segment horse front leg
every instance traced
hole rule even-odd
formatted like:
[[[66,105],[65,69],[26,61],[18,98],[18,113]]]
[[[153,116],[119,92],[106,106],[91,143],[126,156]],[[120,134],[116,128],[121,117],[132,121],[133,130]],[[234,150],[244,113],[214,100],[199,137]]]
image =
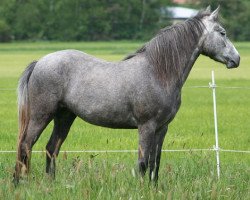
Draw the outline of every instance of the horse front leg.
[[[153,144],[150,152],[149,161],[149,166],[150,170],[149,175],[150,180],[153,180],[156,184],[158,179],[158,174],[160,163],[162,147],[166,133],[167,133],[167,126],[165,126],[158,130],[155,135],[154,144]]]
[[[148,122],[144,124],[139,126],[138,128],[139,134],[139,140],[138,157],[138,161],[139,171],[142,177],[144,176],[148,167],[149,158],[150,152],[154,143],[154,140],[156,124],[153,122]]]

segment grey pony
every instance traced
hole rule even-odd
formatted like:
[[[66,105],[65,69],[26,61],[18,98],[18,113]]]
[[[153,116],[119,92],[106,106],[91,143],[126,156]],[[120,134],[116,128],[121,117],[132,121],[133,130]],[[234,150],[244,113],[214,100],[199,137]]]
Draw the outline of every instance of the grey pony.
[[[225,31],[218,21],[219,8],[212,12],[208,8],[184,22],[162,29],[159,33],[136,52],[119,62],[108,62],[76,50],[67,50],[55,52],[47,55],[36,62],[31,63],[24,72],[19,81],[18,92],[19,126],[18,149],[14,180],[17,184],[23,171],[29,172],[30,166],[30,159],[32,147],[50,121],[54,121],[53,131],[46,147],[46,172],[53,177],[55,176],[55,160],[73,122],[77,116],[89,123],[105,127],[131,129],[138,129],[139,135],[138,156],[139,174],[144,175],[148,167],[150,179],[157,181],[162,146],[169,124],[175,116],[181,104],[181,90],[197,58],[202,54],[227,65],[228,68],[234,68],[239,66],[240,58],[239,54],[227,37]]]

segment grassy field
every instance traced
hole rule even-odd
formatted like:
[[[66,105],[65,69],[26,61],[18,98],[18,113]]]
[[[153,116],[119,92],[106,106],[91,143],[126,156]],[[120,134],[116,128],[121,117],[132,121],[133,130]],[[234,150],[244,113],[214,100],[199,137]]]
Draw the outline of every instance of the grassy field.
[[[32,174],[15,189],[11,182],[15,158],[15,153],[0,154],[0,199],[250,199],[250,154],[221,152],[221,179],[217,181],[215,157],[214,152],[190,152],[186,153],[163,153],[160,171],[159,187],[155,188],[149,185],[147,178],[141,181],[138,177],[136,159],[137,161],[137,153],[101,153],[97,154],[85,153],[61,153],[57,161],[57,179],[53,181],[45,175],[45,154],[32,154]],[[182,98],[182,106],[176,117],[169,127],[169,131],[164,143],[164,149],[212,148],[214,144],[214,135],[212,97],[211,90],[206,88],[190,88],[190,86],[206,86],[211,80],[211,70],[215,70],[216,82],[218,86],[229,86],[250,87],[250,43],[237,43],[235,44],[241,55],[241,65],[238,69],[228,70],[222,65],[202,56],[197,61],[183,89]],[[107,60],[113,61],[120,60],[126,55],[134,51],[141,46],[143,42],[118,41],[120,42],[87,42],[69,43],[45,42],[0,44],[0,150],[16,150],[17,124],[16,91],[18,78],[28,63],[56,50],[67,49],[77,49]],[[250,150],[250,114],[249,110],[250,104],[250,89],[229,89],[217,88],[218,119],[220,147],[224,149]],[[69,135],[61,150],[110,150],[137,149],[138,138],[136,130],[115,130],[93,126],[77,119],[73,125]],[[49,125],[33,149],[38,150],[44,150],[53,125]]]

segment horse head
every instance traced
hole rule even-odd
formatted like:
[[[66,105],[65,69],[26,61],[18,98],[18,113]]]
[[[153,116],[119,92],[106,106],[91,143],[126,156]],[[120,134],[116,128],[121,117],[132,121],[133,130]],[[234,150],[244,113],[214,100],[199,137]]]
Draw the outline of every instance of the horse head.
[[[205,27],[202,40],[201,49],[201,53],[204,55],[208,56],[214,60],[220,62],[224,64],[226,64],[227,68],[235,68],[239,66],[240,62],[240,57],[238,52],[234,46],[228,38],[225,30],[219,22],[218,17],[219,11],[219,7],[211,13],[210,8],[210,6],[204,11],[208,13],[207,14],[206,16],[202,18],[202,21],[205,26]]]

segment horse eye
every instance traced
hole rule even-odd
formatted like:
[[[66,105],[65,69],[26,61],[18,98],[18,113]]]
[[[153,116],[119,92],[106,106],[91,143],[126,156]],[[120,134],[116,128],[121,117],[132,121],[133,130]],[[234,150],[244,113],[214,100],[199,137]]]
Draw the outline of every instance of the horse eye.
[[[221,31],[220,33],[223,37],[224,35],[225,37],[226,33],[225,31]]]

